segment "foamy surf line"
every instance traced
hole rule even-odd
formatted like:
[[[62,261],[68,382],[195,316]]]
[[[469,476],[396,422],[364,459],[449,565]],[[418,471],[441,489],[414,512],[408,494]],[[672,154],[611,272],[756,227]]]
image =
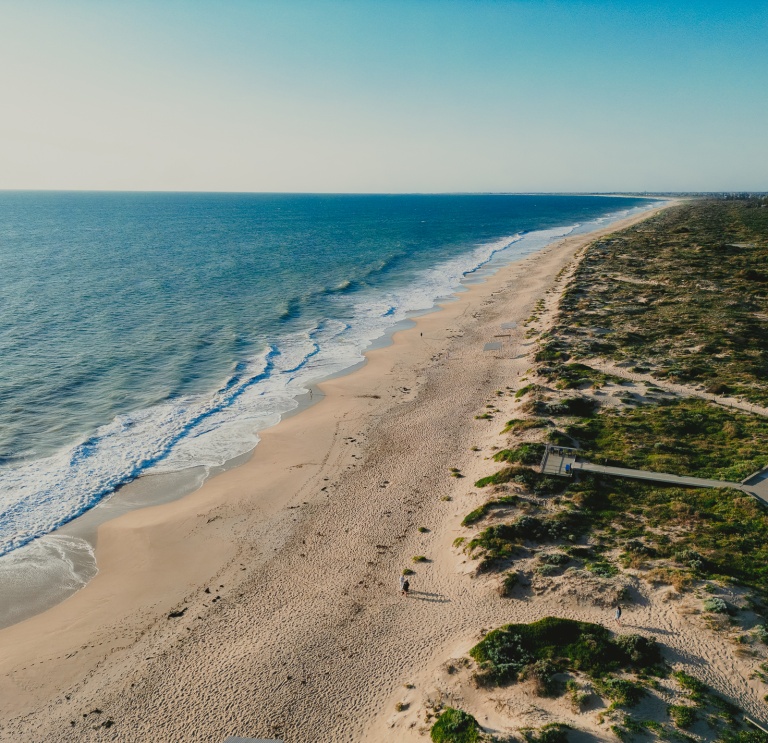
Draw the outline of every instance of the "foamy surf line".
[[[396,289],[361,292],[350,322],[330,317],[304,332],[278,338],[257,357],[239,364],[225,383],[210,396],[184,398],[115,418],[81,443],[48,458],[0,470],[0,555],[6,555],[76,518],[142,474],[178,472],[194,466],[217,467],[257,446],[259,431],[278,423],[282,416],[298,406],[298,397],[307,393],[311,385],[349,369],[363,360],[363,352],[375,341],[415,313],[427,311],[460,289],[463,280],[481,270],[491,270],[525,257],[574,232],[588,232],[649,208],[642,207],[597,218],[583,225],[571,225],[514,235],[476,248],[421,272],[411,283]],[[350,300],[341,296],[332,300],[341,304]]]

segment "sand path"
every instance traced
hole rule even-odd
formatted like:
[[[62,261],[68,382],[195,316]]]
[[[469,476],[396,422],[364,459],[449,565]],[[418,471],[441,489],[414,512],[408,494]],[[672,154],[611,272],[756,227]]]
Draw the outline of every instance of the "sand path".
[[[724,395],[717,395],[707,392],[701,387],[679,384],[656,378],[649,373],[634,372],[625,365],[600,359],[587,359],[583,362],[602,372],[609,374],[637,383],[641,382],[646,385],[655,387],[682,397],[696,397],[721,406],[744,411],[763,416],[768,416],[768,408],[737,398]]]

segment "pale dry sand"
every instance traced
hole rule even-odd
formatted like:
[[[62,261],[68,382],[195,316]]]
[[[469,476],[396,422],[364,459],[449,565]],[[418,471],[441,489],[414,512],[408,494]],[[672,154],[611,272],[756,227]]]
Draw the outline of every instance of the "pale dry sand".
[[[0,741],[221,741],[228,735],[283,738],[286,742],[419,740],[421,703],[436,683],[447,659],[466,653],[481,631],[509,621],[530,621],[549,614],[607,621],[606,610],[567,591],[549,591],[522,603],[501,599],[485,581],[469,577],[473,566],[452,546],[463,516],[484,499],[470,484],[491,469],[485,458],[498,438],[504,414],[491,421],[475,419],[491,403],[512,410],[512,397],[500,403],[494,391],[516,386],[529,367],[533,341],[525,339],[522,324],[540,297],[552,308],[564,279],[556,276],[597,233],[566,239],[529,258],[507,267],[394,337],[392,346],[368,353],[368,364],[351,374],[322,384],[324,400],[266,432],[249,463],[214,478],[200,490],[176,502],[129,513],[100,527],[97,555],[100,573],[86,588],[55,608],[0,632]],[[753,708],[760,686],[743,671],[744,662],[729,646],[709,645],[698,624],[660,598],[648,594],[627,619],[703,669],[707,679]],[[520,323],[503,355],[481,351],[508,320]],[[412,596],[403,599],[396,586],[399,573],[413,566]],[[411,709],[395,714],[397,701],[411,701]],[[431,562],[412,564],[413,555],[426,555]],[[467,477],[450,477],[453,466]]]

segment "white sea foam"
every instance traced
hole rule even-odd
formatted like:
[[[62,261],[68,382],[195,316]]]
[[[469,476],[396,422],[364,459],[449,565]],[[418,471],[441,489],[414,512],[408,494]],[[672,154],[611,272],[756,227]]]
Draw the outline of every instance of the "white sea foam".
[[[367,346],[412,313],[432,308],[437,300],[456,292],[464,278],[481,267],[491,268],[529,254],[572,232],[585,232],[644,208],[640,207],[595,220],[589,223],[536,231],[477,246],[474,250],[421,272],[410,285],[394,290],[358,294],[351,323],[330,319],[304,332],[273,339],[273,345],[235,371],[228,381],[212,395],[180,398],[152,408],[121,415],[95,432],[87,441],[51,456],[16,467],[0,467],[0,556],[18,548],[68,521],[110,495],[116,487],[145,472],[174,472],[193,466],[217,466],[253,448],[258,442],[258,431],[277,423],[282,415],[298,406],[297,398],[314,383],[359,363]],[[49,541],[42,544],[49,558],[56,552]],[[349,304],[349,297],[339,294],[330,301]]]

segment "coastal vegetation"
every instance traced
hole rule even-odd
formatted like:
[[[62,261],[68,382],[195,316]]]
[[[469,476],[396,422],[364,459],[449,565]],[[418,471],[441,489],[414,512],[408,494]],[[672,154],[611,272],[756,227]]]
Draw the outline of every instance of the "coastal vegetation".
[[[598,357],[628,364],[661,380],[700,386],[713,394],[735,396],[758,404],[768,404],[768,213],[758,199],[735,200],[696,200],[664,211],[649,220],[599,240],[588,248],[562,298],[554,327],[543,338],[536,361],[552,365]],[[567,373],[558,375],[563,387],[579,383],[579,368],[572,363]],[[583,372],[585,377],[599,384],[599,374]]]
[[[562,430],[584,453],[585,458],[598,459],[603,463],[682,475],[694,473],[701,477],[738,482],[768,464],[768,421],[763,418],[728,409],[694,398],[662,399],[641,406],[624,406],[617,410],[606,410],[601,415],[567,424]]]
[[[604,627],[591,623],[553,617],[547,617],[529,624],[510,624],[488,633],[484,639],[470,650],[470,655],[478,664],[477,680],[482,684],[500,685],[515,682],[520,678],[536,676],[540,696],[551,696],[563,690],[553,677],[560,672],[581,672],[596,679],[605,678],[610,672],[623,671],[659,672],[661,660],[655,641],[636,635],[614,635]]]
[[[537,729],[530,728],[521,730],[524,739],[529,743],[567,743],[568,739],[568,732],[571,728],[567,725],[560,723],[550,723]]]
[[[574,712],[580,715],[595,697],[603,698],[601,718],[619,740],[628,741],[636,735],[644,735],[663,740],[682,742],[689,739],[684,732],[697,725],[698,737],[723,743],[768,743],[768,737],[758,729],[749,728],[743,720],[741,710],[708,687],[704,682],[682,670],[672,672],[662,659],[660,648],[654,640],[632,634],[616,635],[600,625],[555,617],[547,617],[528,624],[510,624],[489,632],[481,642],[470,650],[470,656],[478,663],[475,679],[480,686],[515,684],[519,681],[531,681],[537,694],[546,698],[567,695]],[[554,724],[543,728],[557,730],[557,740],[566,740],[568,725]],[[539,732],[524,728],[521,732],[526,741],[541,740]],[[664,705],[665,719],[652,711],[663,699],[675,699]],[[657,702],[639,709],[639,703],[649,696]]]
[[[481,731],[476,719],[471,715],[462,710],[450,707],[446,707],[438,717],[431,729],[430,734],[431,740],[435,743],[476,743],[481,740]]]
[[[652,334],[674,319],[675,327],[665,351],[687,363],[712,333],[727,334],[730,353],[735,342],[730,326],[751,330],[740,346],[737,366],[718,357],[711,366],[731,391],[749,400],[761,400],[768,391],[768,316],[759,313],[768,286],[755,279],[768,255],[768,214],[747,201],[695,202],[671,209],[650,220],[589,246],[561,300],[554,329],[540,339],[536,368],[516,394],[523,417],[510,420],[502,433],[514,438],[493,457],[507,466],[476,481],[476,487],[496,490],[494,497],[467,515],[462,525],[471,527],[494,515],[494,521],[465,543],[466,550],[482,559],[481,570],[502,568],[524,549],[549,543],[575,546],[586,542],[591,555],[580,557],[584,568],[607,578],[621,569],[632,570],[653,583],[667,583],[683,590],[702,580],[734,582],[747,587],[761,600],[768,600],[768,515],[758,502],[738,491],[677,488],[582,473],[577,481],[545,476],[532,468],[540,459],[545,443],[579,448],[584,458],[595,463],[737,482],[768,465],[768,421],[763,417],[696,398],[672,395],[649,383],[631,392],[627,380],[591,367],[595,354],[609,355],[614,361],[645,363],[641,369],[659,378],[695,384],[699,378],[669,374],[664,364],[638,359],[633,333],[641,335],[653,354]],[[649,288],[662,286],[664,295],[649,308],[634,295]],[[695,282],[705,275],[721,287],[714,298],[696,289]],[[600,334],[588,330],[598,325],[590,313],[600,314]],[[749,298],[749,307],[736,300],[743,294]],[[511,486],[516,495],[498,493]],[[557,574],[547,566],[539,574]],[[630,311],[639,302],[644,312]],[[672,306],[685,305],[685,311],[675,311]]]
[[[638,579],[651,588],[670,585],[665,601],[696,592],[687,601],[704,626],[727,631],[739,654],[756,658],[754,676],[768,683],[768,665],[763,662],[768,606],[768,512],[760,501],[737,489],[697,489],[668,486],[582,472],[576,480],[548,476],[536,471],[546,444],[577,448],[584,459],[599,464],[737,482],[768,465],[768,420],[755,406],[768,403],[768,212],[747,199],[737,202],[698,201],[679,206],[626,231],[609,236],[588,247],[562,297],[552,328],[543,326],[544,307],[538,305],[528,324],[540,323],[535,365],[511,394],[515,412],[501,432],[504,442],[492,456],[498,467],[474,483],[490,496],[465,516],[461,526],[473,531],[453,544],[478,561],[476,573],[498,573],[497,593],[508,597],[521,585],[520,598],[589,577],[588,586],[611,585],[611,603],[631,601]],[[620,741],[642,736],[671,741],[711,740],[720,743],[768,743],[768,735],[744,725],[742,710],[690,674],[664,666],[658,645],[637,635],[615,635],[602,626],[549,616],[531,624],[512,624],[492,630],[469,653],[476,663],[475,681],[483,687],[529,681],[537,695],[555,697],[566,694],[574,713],[581,714],[595,696],[603,699],[600,718]],[[656,702],[638,706],[647,695]],[[649,706],[664,712],[647,716]]]
[[[468,542],[469,551],[483,551],[486,568],[514,554],[523,543],[574,542],[587,536],[595,556],[621,547],[620,565],[643,571],[650,581],[683,584],[700,578],[735,580],[768,600],[768,515],[757,501],[738,491],[668,487],[583,473],[577,482],[544,476],[527,467],[514,464],[476,482],[478,487],[516,483],[537,496],[559,495],[559,505],[546,508],[546,515],[537,515],[537,506],[529,503],[529,512],[487,527]],[[572,417],[557,430],[583,449],[585,459],[612,465],[737,481],[768,464],[768,421],[695,399],[658,402],[631,408],[609,409],[588,418]],[[503,505],[523,504],[526,500],[519,495],[496,497],[465,516],[464,525],[475,524]],[[606,572],[606,559],[593,563],[591,569]],[[530,451],[530,443],[519,448]]]

